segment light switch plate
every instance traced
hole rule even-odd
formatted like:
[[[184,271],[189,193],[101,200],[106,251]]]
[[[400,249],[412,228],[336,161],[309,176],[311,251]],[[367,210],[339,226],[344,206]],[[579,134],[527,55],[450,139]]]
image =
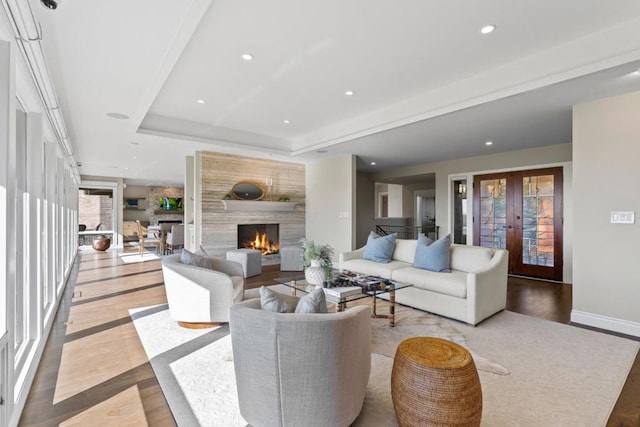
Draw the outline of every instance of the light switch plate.
[[[610,211],[610,222],[613,224],[635,224],[635,211]]]

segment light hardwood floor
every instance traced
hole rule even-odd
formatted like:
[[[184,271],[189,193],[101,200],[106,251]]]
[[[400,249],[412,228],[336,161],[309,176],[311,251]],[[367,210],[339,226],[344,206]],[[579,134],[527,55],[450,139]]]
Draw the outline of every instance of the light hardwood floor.
[[[38,371],[20,422],[20,426],[153,426],[172,426],[176,425],[139,340],[128,312],[132,308],[152,305],[166,302],[160,260],[131,264],[124,264],[116,250],[102,253],[88,251],[80,253],[61,303]],[[568,324],[571,307],[571,286],[510,277],[507,309]],[[640,426],[640,359],[639,355],[610,419],[608,426]],[[276,266],[269,266],[262,275],[248,280],[249,288],[269,283],[275,277],[281,275]]]

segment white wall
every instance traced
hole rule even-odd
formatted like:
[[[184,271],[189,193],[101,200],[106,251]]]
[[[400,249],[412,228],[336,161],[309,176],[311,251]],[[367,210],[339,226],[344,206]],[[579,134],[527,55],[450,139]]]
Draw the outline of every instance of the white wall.
[[[573,263],[574,269],[573,306],[572,321],[640,336],[640,270],[638,266],[639,257],[640,227],[638,215],[640,211],[640,198],[638,190],[640,175],[640,91],[575,106],[573,114],[573,145],[574,211],[573,215],[574,237]],[[610,224],[610,211],[635,211],[636,219],[635,224]]]
[[[392,218],[403,217],[403,186],[396,184],[388,184],[388,217]]]
[[[321,244],[329,244],[334,248],[336,256],[339,252],[350,251],[355,243],[356,179],[356,160],[354,156],[349,155],[317,161],[306,165],[306,234],[306,238]]]
[[[357,173],[356,184],[356,210],[355,214],[356,224],[356,234],[355,247],[361,247],[365,245],[370,231],[375,230],[375,203],[376,197],[375,184],[370,175],[366,173]]]

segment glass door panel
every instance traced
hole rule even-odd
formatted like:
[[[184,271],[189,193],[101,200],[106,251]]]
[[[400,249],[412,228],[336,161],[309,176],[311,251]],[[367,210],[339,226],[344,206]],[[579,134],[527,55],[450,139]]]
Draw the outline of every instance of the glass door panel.
[[[480,246],[490,247],[506,249],[506,179],[489,179],[480,181]]]
[[[550,267],[554,267],[554,241],[553,224],[554,212],[553,199],[554,195],[553,184],[554,179],[553,175],[545,175],[541,176],[526,176],[522,178],[523,188],[522,210],[523,216],[522,239],[523,243],[522,264],[538,265]]]
[[[475,203],[474,220],[474,245],[509,250],[509,273],[558,280],[562,280],[562,167],[538,170],[513,172],[476,176],[474,180],[474,188],[480,190],[474,192]]]

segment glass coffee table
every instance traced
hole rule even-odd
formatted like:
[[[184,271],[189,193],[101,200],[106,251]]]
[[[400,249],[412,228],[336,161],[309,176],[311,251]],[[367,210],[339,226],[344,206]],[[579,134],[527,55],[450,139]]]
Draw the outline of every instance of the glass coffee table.
[[[410,284],[395,281],[387,281],[391,283],[383,286],[383,289],[367,290],[345,296],[333,296],[325,292],[327,301],[335,303],[338,312],[342,311],[346,308],[348,303],[366,298],[371,297],[373,305],[372,310],[372,318],[385,318],[389,320],[389,326],[395,326],[395,292],[402,289],[413,286]],[[305,294],[309,293],[316,289],[317,285],[311,285],[305,280],[304,275],[290,277],[273,279],[277,284],[287,286],[291,291],[291,295],[297,295],[297,291]],[[389,310],[389,314],[378,314],[376,301],[384,294],[388,294]],[[339,288],[330,288],[333,289],[341,289]]]

